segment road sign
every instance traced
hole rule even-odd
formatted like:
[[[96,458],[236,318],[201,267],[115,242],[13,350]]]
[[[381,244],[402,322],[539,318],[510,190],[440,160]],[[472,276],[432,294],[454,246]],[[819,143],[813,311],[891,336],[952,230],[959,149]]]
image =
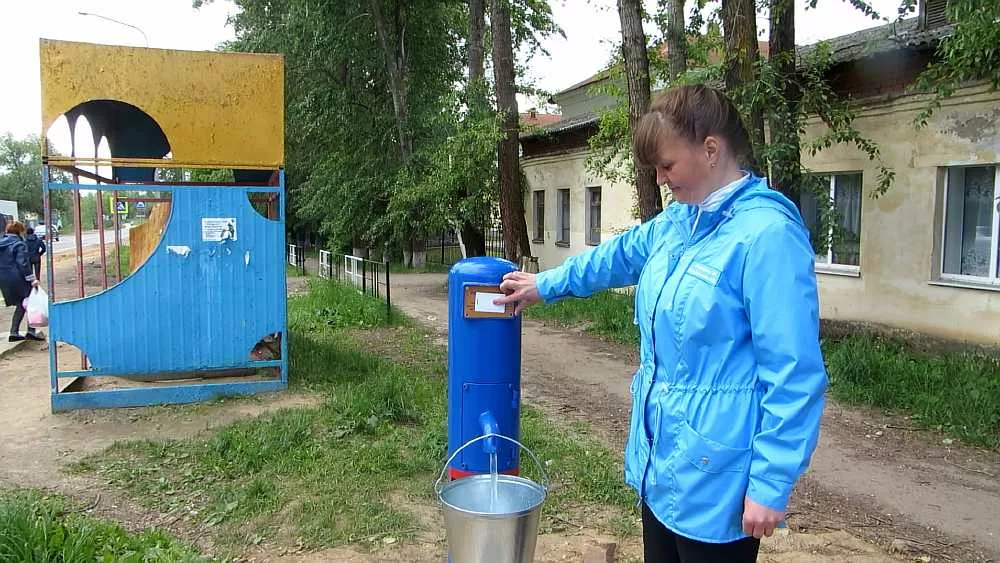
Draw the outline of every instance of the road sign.
[[[145,203],[140,201],[135,203],[135,208],[138,210],[142,210],[146,208],[146,204]]]
[[[126,201],[117,200],[113,198],[109,198],[109,207],[113,208],[117,214],[125,215],[128,214],[128,202]]]

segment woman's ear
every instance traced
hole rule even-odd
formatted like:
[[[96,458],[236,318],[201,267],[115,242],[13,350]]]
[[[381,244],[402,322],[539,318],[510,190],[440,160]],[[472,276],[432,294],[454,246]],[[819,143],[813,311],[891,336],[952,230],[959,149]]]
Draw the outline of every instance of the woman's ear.
[[[706,137],[703,145],[708,165],[713,168],[719,164],[721,145],[718,138],[710,135]]]

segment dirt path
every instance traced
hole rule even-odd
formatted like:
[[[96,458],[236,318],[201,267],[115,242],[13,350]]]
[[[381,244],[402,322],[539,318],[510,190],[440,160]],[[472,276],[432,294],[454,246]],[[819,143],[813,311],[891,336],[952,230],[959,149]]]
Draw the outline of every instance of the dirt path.
[[[1000,454],[942,442],[943,436],[914,429],[908,422],[876,413],[863,413],[829,402],[824,418],[821,441],[807,477],[801,482],[789,508],[789,523],[793,530],[813,532],[847,531],[847,537],[861,538],[888,548],[892,543],[912,560],[915,555],[938,561],[1000,561]],[[522,355],[523,397],[544,409],[588,422],[611,446],[621,449],[625,441],[630,401],[628,387],[636,365],[634,351],[573,331],[549,328],[537,322],[523,322]],[[447,330],[447,298],[444,274],[393,275],[393,304],[445,337]]]

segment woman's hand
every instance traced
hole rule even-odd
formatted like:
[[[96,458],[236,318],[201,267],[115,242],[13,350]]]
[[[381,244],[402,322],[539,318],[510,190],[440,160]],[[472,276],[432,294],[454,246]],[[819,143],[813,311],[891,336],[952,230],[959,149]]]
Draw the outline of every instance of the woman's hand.
[[[39,288],[40,285],[38,280],[35,280],[31,282],[32,288]]]
[[[542,300],[538,292],[535,274],[519,271],[515,271],[509,273],[504,276],[500,286],[501,291],[507,295],[494,300],[494,304],[499,305],[505,305],[509,303],[515,303],[515,314],[518,314],[527,307],[532,304],[541,302]]]
[[[784,512],[779,512],[754,502],[749,497],[745,497],[743,519],[742,518],[743,529],[745,533],[759,539],[765,536],[770,537],[779,523],[784,520]]]

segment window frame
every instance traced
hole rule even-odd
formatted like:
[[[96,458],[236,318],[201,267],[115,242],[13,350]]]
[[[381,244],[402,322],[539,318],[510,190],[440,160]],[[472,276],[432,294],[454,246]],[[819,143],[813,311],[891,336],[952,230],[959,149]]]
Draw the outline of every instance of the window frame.
[[[545,232],[545,190],[535,190],[533,193],[533,212],[534,216],[533,233],[533,237],[532,242],[537,243],[543,243]],[[539,212],[539,203],[541,206],[541,212]]]
[[[825,255],[826,262],[819,262],[820,255],[815,253],[815,270],[820,273],[843,275],[858,277],[861,272],[861,241],[859,237],[858,265],[842,264],[833,262],[833,244],[828,245]],[[858,220],[859,227],[863,216],[863,199],[864,175],[863,171],[840,171],[836,172],[815,172],[815,176],[829,176],[829,185],[827,194],[832,204],[836,207],[836,176],[861,175],[861,204],[858,211],[859,215]],[[835,226],[831,225],[826,235],[828,240],[832,240]]]
[[[588,246],[598,246],[601,242],[601,224],[596,225],[597,232],[595,238],[593,220],[594,211],[592,199],[595,191],[601,199],[598,203],[598,220],[600,221],[602,213],[602,205],[603,197],[601,186],[588,186],[586,189],[586,200],[585,204],[586,208],[585,241]]]
[[[975,163],[944,167],[943,183],[941,193],[940,231],[938,241],[941,248],[937,260],[937,279],[941,281],[975,285],[993,288],[1000,287],[1000,244],[1000,163]],[[949,273],[945,273],[945,259],[947,251],[949,189],[952,171],[961,168],[986,167],[994,166],[993,200],[994,204],[991,231],[990,254],[990,264],[987,277]]]
[[[557,231],[555,244],[559,246],[570,246],[571,232],[570,226],[571,214],[571,190],[568,188],[562,188],[557,190]],[[562,237],[565,231],[565,239]]]

